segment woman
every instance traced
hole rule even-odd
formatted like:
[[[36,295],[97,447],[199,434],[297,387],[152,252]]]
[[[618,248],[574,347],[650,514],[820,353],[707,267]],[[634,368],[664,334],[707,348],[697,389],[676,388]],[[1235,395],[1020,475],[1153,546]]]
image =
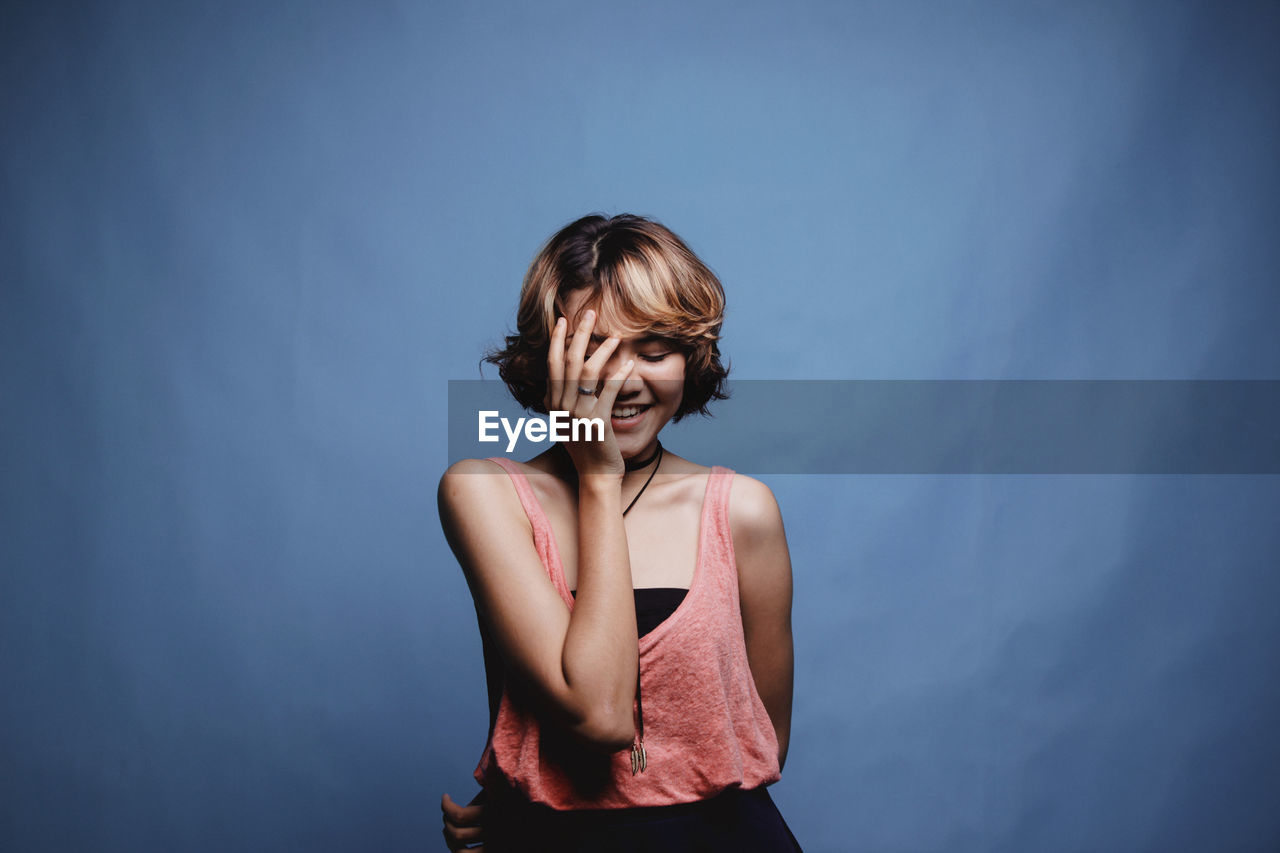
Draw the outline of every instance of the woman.
[[[778,779],[787,753],[792,696],[791,571],[781,517],[770,489],[749,477],[693,463],[665,449],[657,439],[663,427],[725,396],[717,342],[724,311],[723,289],[713,273],[669,230],[650,219],[586,216],[555,234],[532,263],[524,282],[515,336],[489,358],[521,405],[603,421],[603,436],[560,443],[525,464],[504,458],[459,461],[441,479],[438,504],[447,538],[466,575],[479,617],[490,691],[491,733],[475,777],[485,789],[469,808],[443,798],[446,840],[452,850],[482,841],[488,853],[510,850],[799,850],[764,788]]]

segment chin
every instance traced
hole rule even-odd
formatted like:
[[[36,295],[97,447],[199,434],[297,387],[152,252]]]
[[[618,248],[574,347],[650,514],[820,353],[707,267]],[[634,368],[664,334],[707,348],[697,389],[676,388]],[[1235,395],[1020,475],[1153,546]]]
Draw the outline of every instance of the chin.
[[[639,456],[650,443],[652,439],[647,439],[642,442],[629,442],[624,446],[619,447],[620,452],[624,459],[631,459]]]

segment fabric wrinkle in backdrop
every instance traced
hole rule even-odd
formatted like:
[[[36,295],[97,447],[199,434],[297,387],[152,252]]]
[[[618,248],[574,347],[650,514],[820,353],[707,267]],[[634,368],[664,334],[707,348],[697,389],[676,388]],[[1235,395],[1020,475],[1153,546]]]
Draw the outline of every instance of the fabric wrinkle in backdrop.
[[[684,236],[725,282],[729,303],[723,348],[738,379],[1280,379],[1278,5],[1270,2],[670,3],[122,2],[9,3],[0,37],[0,675],[0,847],[7,851],[422,850],[439,845],[439,794],[468,797],[488,718],[474,609],[436,521],[435,484],[445,465],[448,379],[478,379],[478,357],[511,328],[523,268],[555,228],[589,211],[651,214]],[[791,753],[774,798],[807,851],[1253,851],[1280,847],[1279,634],[1278,478],[1258,475],[767,475],[785,516],[795,571],[796,694]]]

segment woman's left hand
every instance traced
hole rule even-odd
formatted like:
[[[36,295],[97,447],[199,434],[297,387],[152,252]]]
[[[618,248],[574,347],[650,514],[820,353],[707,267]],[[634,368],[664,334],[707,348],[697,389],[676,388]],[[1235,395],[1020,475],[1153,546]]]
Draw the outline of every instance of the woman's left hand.
[[[464,850],[483,851],[483,790],[466,806],[461,806],[455,803],[447,793],[442,796],[441,807],[444,826],[442,832],[449,850],[454,851]]]

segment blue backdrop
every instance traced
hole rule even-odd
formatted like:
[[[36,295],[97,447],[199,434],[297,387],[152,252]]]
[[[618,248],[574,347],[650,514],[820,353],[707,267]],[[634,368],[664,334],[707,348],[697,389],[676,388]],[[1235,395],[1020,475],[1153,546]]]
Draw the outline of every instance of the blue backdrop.
[[[469,796],[487,721],[478,637],[467,587],[438,530],[434,486],[445,463],[446,380],[477,377],[476,359],[512,325],[519,279],[538,244],[560,225],[590,210],[652,214],[683,235],[724,279],[730,304],[724,346],[736,376],[755,379],[1280,378],[1279,6],[1249,2],[543,3],[131,2],[9,3],[0,43],[3,165],[0,207],[0,844],[6,851],[439,850],[439,793]],[[774,797],[809,851],[1275,850],[1280,844],[1279,478],[1259,476],[768,476],[785,514],[795,567],[796,695],[791,758]]]

